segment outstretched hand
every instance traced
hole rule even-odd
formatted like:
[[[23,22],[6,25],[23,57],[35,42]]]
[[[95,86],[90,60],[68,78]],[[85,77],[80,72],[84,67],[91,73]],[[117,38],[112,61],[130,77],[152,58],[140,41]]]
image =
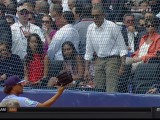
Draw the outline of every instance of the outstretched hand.
[[[64,86],[59,86],[58,89],[58,93],[60,96],[63,92],[65,88]]]

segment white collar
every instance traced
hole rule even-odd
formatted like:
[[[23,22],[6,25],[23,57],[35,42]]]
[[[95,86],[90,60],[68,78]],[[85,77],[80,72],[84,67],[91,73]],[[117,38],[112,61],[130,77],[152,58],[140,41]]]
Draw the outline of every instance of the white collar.
[[[20,27],[24,27],[20,22],[19,20],[18,22],[18,26]],[[28,22],[27,26],[30,26],[30,23]]]
[[[71,24],[67,24],[62,27],[64,29],[65,28],[69,28],[74,26]]]
[[[96,24],[95,23],[94,21],[94,28],[97,29],[104,29],[105,27],[105,23],[106,21],[105,18],[101,26],[99,27],[98,28]]]

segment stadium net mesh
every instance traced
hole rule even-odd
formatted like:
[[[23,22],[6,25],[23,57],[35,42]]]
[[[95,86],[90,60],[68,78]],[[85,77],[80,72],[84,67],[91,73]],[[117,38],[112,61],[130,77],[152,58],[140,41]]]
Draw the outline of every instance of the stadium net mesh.
[[[57,76],[64,71],[70,71],[72,75],[73,81],[65,87],[66,89],[75,90],[81,90],[112,93],[116,92],[125,93],[132,93],[143,94],[147,93],[150,89],[159,87],[160,71],[160,28],[159,24],[160,10],[160,0],[63,0],[9,0],[8,4],[5,0],[0,0],[0,83],[3,88],[4,82],[8,77],[15,75],[19,76],[21,79],[25,79],[26,83],[25,87],[29,89],[57,89]]]

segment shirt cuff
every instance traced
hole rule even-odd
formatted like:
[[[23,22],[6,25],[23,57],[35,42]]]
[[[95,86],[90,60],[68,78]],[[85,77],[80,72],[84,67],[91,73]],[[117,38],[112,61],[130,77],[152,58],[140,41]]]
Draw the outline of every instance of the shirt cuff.
[[[128,54],[128,51],[126,50],[122,50],[120,53],[120,57],[121,57]]]
[[[84,54],[86,55],[84,56],[85,60],[92,60],[93,56],[89,55]]]

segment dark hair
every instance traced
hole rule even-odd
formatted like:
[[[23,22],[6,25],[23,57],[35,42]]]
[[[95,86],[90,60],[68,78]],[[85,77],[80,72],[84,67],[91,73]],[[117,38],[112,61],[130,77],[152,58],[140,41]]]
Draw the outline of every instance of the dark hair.
[[[102,13],[105,13],[102,3],[95,3],[97,4],[93,4],[92,8],[92,12],[94,10],[97,10]]]
[[[63,8],[61,4],[54,4],[52,10],[60,14],[62,14],[63,10]]]
[[[91,1],[89,0],[90,1],[86,0],[88,1],[83,1],[82,4],[82,9],[81,7],[82,11],[82,16],[85,17],[83,16],[87,17],[91,17],[92,5]]]
[[[3,91],[4,91],[5,94],[10,94],[11,90],[12,90],[13,86],[12,87],[10,86],[5,87],[7,86],[5,86]]]
[[[0,9],[1,13],[5,14],[7,8],[6,7],[4,4],[0,3]]]
[[[82,9],[81,7],[75,7],[75,12],[76,14],[80,14],[81,15],[83,10]]]
[[[71,64],[72,70],[76,70],[77,60],[78,59],[76,59],[78,54],[73,43],[71,41],[67,41],[63,43],[62,46],[62,54],[64,59],[64,63],[70,62],[69,63]],[[69,56],[69,57],[64,55],[63,50],[63,49],[65,45],[69,45],[71,47],[72,51],[71,56]]]
[[[43,46],[43,42],[41,40],[40,36],[38,34],[34,33],[30,35],[27,40],[27,52],[26,61],[26,65],[27,67],[31,60],[32,62],[33,59],[33,53],[29,45],[31,38],[32,37],[34,37],[39,41],[37,42],[38,44],[36,51],[37,53],[41,55],[44,54]],[[42,59],[42,56],[41,57]]]
[[[20,0],[17,4],[18,7],[23,5],[25,3],[30,3],[34,9],[35,5],[35,0]],[[13,0],[15,1],[17,0]]]
[[[29,12],[30,16],[31,14],[34,20],[36,19],[36,18],[35,14],[33,13],[35,12]]]
[[[75,9],[75,13],[77,14],[81,14],[83,10],[82,5],[83,0],[76,0],[74,1],[75,7],[74,5]]]
[[[72,55],[71,56],[73,57],[69,58],[70,59],[74,60],[73,59],[75,60],[76,58],[77,53],[78,53],[74,45],[71,41],[67,41],[63,43],[62,46],[62,53],[64,60],[68,60],[68,58],[68,57],[65,56],[63,52],[63,49],[65,45],[68,45],[72,48],[73,52],[72,50]]]
[[[134,18],[135,18],[134,14],[130,13],[126,13],[123,18],[123,22],[124,21],[126,17],[131,16]]]
[[[49,12],[49,6],[48,2],[44,1],[40,4],[42,4],[41,12],[42,11],[48,14]]]
[[[138,23],[140,20],[144,20],[145,22],[145,20],[144,16],[142,16],[138,18]]]
[[[68,24],[72,24],[74,21],[74,16],[73,12],[69,11],[64,11],[66,12],[62,12],[64,13],[62,14],[64,18],[65,19],[66,19]]]
[[[48,17],[51,22],[51,26],[54,30],[58,30],[57,29],[55,22],[55,21],[52,20],[52,17],[48,14],[44,14],[42,18],[43,20],[43,17]]]
[[[149,25],[147,24],[150,23],[156,28],[157,28],[159,23],[158,20],[159,19],[153,18],[149,18],[151,19],[146,19],[145,21],[145,25]]]
[[[18,4],[17,0],[12,0],[12,3],[17,6]]]
[[[16,15],[17,9],[16,10],[17,6],[18,5],[11,3],[7,6],[7,8],[6,13],[9,14]]]
[[[51,23],[53,22],[51,21],[53,21],[51,16],[47,14],[45,14],[42,16],[42,20],[44,17],[48,17]]]
[[[0,40],[0,45],[5,45],[8,51],[8,52],[12,53],[11,48],[8,43],[4,40]]]

